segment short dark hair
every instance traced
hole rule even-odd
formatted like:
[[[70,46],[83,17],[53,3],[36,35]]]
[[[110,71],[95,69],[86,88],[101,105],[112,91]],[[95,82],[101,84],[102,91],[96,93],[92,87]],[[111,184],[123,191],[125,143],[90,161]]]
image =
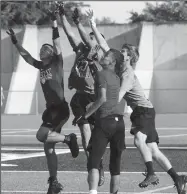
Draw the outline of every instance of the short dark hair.
[[[135,64],[135,62],[136,64],[139,58],[139,52],[137,47],[130,44],[125,43],[122,47],[123,50],[124,48],[128,50],[128,54],[131,58],[131,62],[130,60],[131,65]]]
[[[111,48],[108,52],[114,53],[113,54],[114,58],[116,61],[116,66],[115,64],[116,68],[119,68],[122,63],[123,63],[124,59],[124,58],[123,54],[119,51],[115,49]]]
[[[50,44],[46,43],[42,45],[42,47],[45,46],[50,46],[52,48],[54,47]]]
[[[91,35],[95,36],[93,32],[90,32],[89,35]],[[100,33],[104,39],[105,39],[105,36],[101,33]]]

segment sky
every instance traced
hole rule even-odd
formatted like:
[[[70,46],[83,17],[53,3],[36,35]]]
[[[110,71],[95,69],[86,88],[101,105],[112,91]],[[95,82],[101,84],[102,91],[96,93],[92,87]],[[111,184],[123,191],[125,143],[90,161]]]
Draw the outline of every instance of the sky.
[[[110,18],[118,23],[127,23],[130,16],[129,12],[133,10],[139,13],[143,12],[142,11],[144,7],[145,9],[145,3],[148,1],[84,1],[83,0],[84,4],[89,4],[94,11],[95,17],[99,19],[100,19],[104,16],[106,17],[110,17]],[[154,1],[149,1],[149,3],[156,4],[156,2]],[[84,8],[85,10],[89,8]]]

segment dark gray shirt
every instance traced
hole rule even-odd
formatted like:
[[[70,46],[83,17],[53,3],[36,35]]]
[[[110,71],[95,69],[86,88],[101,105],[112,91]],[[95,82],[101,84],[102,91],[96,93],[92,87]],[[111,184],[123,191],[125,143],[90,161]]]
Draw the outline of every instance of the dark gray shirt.
[[[109,70],[103,70],[99,72],[98,72],[96,76],[95,84],[96,96],[98,95],[98,90],[100,90],[100,88],[105,88],[106,90],[106,95],[107,99],[97,111],[96,114],[98,119],[99,118],[103,118],[110,115],[115,115],[115,114],[119,115],[123,115],[124,114],[125,100],[122,100],[119,104],[118,102],[120,87],[120,79],[113,71]]]

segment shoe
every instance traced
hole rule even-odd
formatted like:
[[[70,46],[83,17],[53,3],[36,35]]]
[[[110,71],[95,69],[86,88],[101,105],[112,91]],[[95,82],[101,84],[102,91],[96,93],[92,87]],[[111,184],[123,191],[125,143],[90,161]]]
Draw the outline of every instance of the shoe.
[[[144,182],[143,180],[139,185],[140,188],[144,188],[152,184],[153,185],[157,185],[159,183],[159,179],[158,178],[155,174],[153,175],[151,175],[147,174],[145,180],[144,178]]]
[[[73,133],[72,133],[68,135],[70,139],[71,140],[66,142],[66,143],[68,146],[71,152],[73,158],[76,158],[79,154],[79,146],[77,142],[77,136]]]
[[[183,175],[179,176],[175,182],[175,186],[177,189],[178,194],[186,194],[187,192],[187,176]]]
[[[101,159],[101,161],[99,171],[99,181],[98,186],[102,186],[103,185],[105,181],[104,172],[102,161]]]
[[[49,187],[48,190],[47,194],[58,194],[65,188],[56,180],[58,179],[54,179],[50,177],[48,180]]]

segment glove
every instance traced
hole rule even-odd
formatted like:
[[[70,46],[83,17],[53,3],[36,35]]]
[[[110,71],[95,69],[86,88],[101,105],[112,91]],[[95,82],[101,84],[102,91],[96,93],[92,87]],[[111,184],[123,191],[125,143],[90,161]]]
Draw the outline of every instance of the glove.
[[[65,15],[64,3],[62,2],[60,3],[56,3],[57,11],[58,11],[60,15]]]
[[[6,32],[10,37],[13,44],[16,44],[17,42],[17,40],[14,32],[10,27]]]
[[[72,18],[74,22],[76,25],[79,24],[80,20],[80,16],[78,8],[74,8],[76,9],[74,10]]]
[[[72,123],[72,125],[76,126],[76,125],[80,123],[85,119],[83,115],[82,115],[78,117],[75,117]]]

